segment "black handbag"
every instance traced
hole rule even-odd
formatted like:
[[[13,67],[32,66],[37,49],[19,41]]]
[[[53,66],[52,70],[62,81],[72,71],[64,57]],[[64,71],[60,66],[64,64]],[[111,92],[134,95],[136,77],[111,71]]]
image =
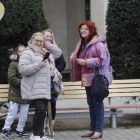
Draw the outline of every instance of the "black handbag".
[[[106,77],[102,75],[97,75],[93,78],[91,86],[91,93],[94,98],[97,99],[97,100],[99,104],[102,100],[103,102],[103,99],[109,95],[108,86],[109,88],[109,83]]]
[[[107,78],[103,75],[99,75],[99,71],[97,67],[95,70],[96,73],[98,70],[98,74],[96,74],[92,81],[91,88],[91,93],[94,98],[98,100],[98,102],[99,104],[102,100],[103,102],[103,99],[109,95],[108,86],[109,88],[109,83]],[[97,51],[97,57],[98,55],[98,54],[96,45],[95,43],[96,53]]]

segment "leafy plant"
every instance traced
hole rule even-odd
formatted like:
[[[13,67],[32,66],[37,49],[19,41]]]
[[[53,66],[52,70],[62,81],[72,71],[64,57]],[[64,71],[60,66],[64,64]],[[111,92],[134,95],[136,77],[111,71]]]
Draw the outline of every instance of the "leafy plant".
[[[12,50],[20,44],[27,46],[27,43],[33,33],[41,31],[44,29],[48,28],[47,22],[45,19],[45,18],[42,5],[42,0],[1,0],[5,8],[5,14],[1,21],[0,22],[0,64],[0,84],[3,84],[8,82],[7,79],[7,71],[10,63],[9,56],[11,54],[11,50]]]
[[[107,45],[109,49],[111,56],[111,66],[112,66],[114,70],[113,75],[114,79],[129,79],[140,78],[140,17],[140,11],[139,13],[140,5],[140,1],[138,0],[108,0],[109,4],[108,5],[106,20],[107,30],[106,37],[107,41]]]

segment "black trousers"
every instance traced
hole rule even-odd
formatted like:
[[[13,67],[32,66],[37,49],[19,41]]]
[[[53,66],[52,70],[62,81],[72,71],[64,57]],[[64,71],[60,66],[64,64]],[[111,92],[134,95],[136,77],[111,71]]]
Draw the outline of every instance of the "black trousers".
[[[32,100],[33,104],[35,108],[35,113],[33,119],[33,126],[32,128],[34,137],[35,136],[42,136],[40,137],[44,136],[43,130],[44,126],[44,120],[46,116],[47,107],[48,103],[48,100],[46,99],[35,99],[37,100]]]
[[[56,102],[54,103],[55,102],[51,102],[51,106],[52,114],[52,120],[55,120],[56,112]]]

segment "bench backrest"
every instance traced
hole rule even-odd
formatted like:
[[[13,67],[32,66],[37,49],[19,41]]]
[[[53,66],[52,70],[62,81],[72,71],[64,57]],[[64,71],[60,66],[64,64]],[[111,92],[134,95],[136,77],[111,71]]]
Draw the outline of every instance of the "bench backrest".
[[[7,102],[8,100],[8,96],[9,88],[9,84],[0,84],[0,102]]]
[[[136,96],[140,96],[140,79],[130,79],[128,80],[113,80],[112,84],[110,85],[109,86],[109,96],[107,97],[121,97]],[[65,95],[61,95],[60,94],[59,99],[67,99],[72,98],[70,99],[81,98],[86,98],[86,94],[85,89],[84,87],[81,87],[81,83],[80,81],[78,82],[64,82],[65,91]]]
[[[123,97],[136,96],[140,96],[140,79],[130,79],[128,80],[113,80],[112,84],[110,85],[109,86],[109,96],[107,97]],[[75,99],[86,98],[86,94],[85,89],[84,87],[81,87],[81,82],[79,81],[77,82],[63,82],[65,90],[65,95],[60,95],[58,99]],[[0,84],[0,102],[4,102],[8,101],[8,94],[9,88],[9,84]]]

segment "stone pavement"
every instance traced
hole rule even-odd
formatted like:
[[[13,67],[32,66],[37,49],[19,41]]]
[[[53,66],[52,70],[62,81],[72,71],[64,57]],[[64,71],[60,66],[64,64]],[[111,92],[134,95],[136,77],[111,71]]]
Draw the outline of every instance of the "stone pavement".
[[[129,129],[124,127],[124,124],[123,127],[119,127],[115,129],[109,128],[104,127],[104,134],[102,138],[98,140],[140,140],[140,127],[139,123],[136,122],[140,120],[140,118],[138,117],[140,113],[140,109],[136,109],[135,108],[131,109],[123,109],[124,114],[138,115],[131,121],[135,120],[136,123],[135,124],[139,127],[129,127]],[[66,125],[68,124],[67,122],[64,126],[65,129],[63,131],[59,131],[61,126],[59,125],[58,129],[55,131],[55,135],[54,140],[90,140],[90,138],[81,138],[81,135],[87,132],[88,131],[86,127],[85,129],[87,130],[80,129],[76,129],[76,131],[67,131],[72,129],[66,129]],[[67,100],[58,100],[57,102],[57,106],[58,108],[67,107],[86,107],[88,106],[86,100],[87,99],[71,99]],[[124,105],[125,101],[129,99],[127,98],[121,98],[117,97],[119,98],[112,98],[112,105]],[[16,137],[15,129],[16,127],[17,126],[13,125],[14,126],[11,133],[13,134],[15,138],[14,140],[29,140],[29,138],[22,138]],[[32,124],[28,122],[26,126],[25,125],[26,129],[25,131],[30,135],[31,135],[31,126]],[[4,120],[1,119],[0,124],[0,134],[4,123]],[[84,123],[88,126],[89,122],[88,124],[82,120],[82,122],[78,122],[80,126]],[[108,105],[108,101],[106,98],[104,101],[104,105]],[[1,134],[0,136],[0,140],[6,140]],[[134,105],[134,101],[130,103]],[[63,124],[60,121],[61,125]],[[73,123],[70,121],[69,119],[70,123]],[[17,123],[18,122],[14,123],[17,124]],[[121,124],[123,124],[122,121]],[[139,101],[138,104],[140,103]],[[127,121],[126,119],[125,121]]]
[[[103,133],[104,133],[102,138],[98,139],[101,140],[140,140],[140,127],[136,127],[138,128],[128,128],[130,129],[122,128],[111,129],[109,128],[104,130]],[[87,132],[86,130],[81,130],[83,131],[59,131],[61,132],[55,131],[55,135],[54,140],[92,140],[89,138],[81,138],[81,135]],[[12,133],[14,136],[15,137],[14,140],[29,140],[29,138],[24,138],[16,137],[16,136],[15,132],[12,132]],[[0,140],[6,140],[1,134],[0,136]],[[30,135],[31,135],[31,133],[27,133]]]

